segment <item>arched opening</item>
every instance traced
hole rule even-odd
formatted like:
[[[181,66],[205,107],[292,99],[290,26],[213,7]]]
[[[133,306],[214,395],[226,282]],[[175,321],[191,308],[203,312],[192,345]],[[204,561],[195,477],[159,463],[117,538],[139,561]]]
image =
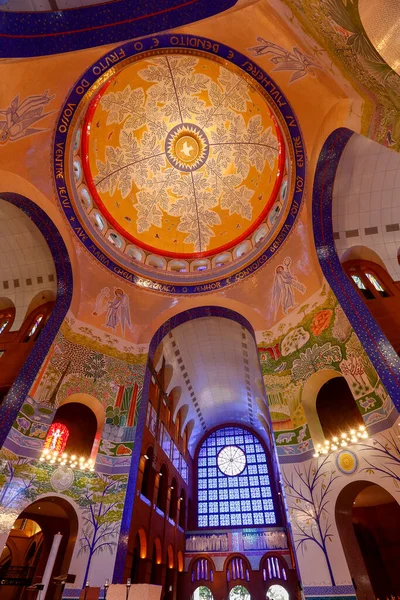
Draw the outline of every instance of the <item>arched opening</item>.
[[[159,481],[158,491],[157,496],[157,501],[156,503],[158,508],[165,514],[166,510],[168,491],[168,472],[167,468],[165,464],[163,464],[160,471],[158,475]]]
[[[172,600],[174,595],[175,579],[174,557],[174,553],[172,545],[168,545],[167,552],[166,570],[165,589],[165,600]]]
[[[230,590],[229,595],[229,600],[251,600],[251,597],[249,592],[245,586],[240,585],[236,585]]]
[[[174,521],[176,520],[178,501],[178,493],[177,482],[175,478],[173,478],[171,484],[170,489],[171,493],[170,497],[169,516],[170,519]]]
[[[162,585],[162,551],[160,539],[156,538],[153,545],[153,549],[152,554],[151,561],[150,584],[155,585]]]
[[[210,589],[206,586],[200,586],[195,589],[191,598],[191,600],[214,600],[213,594],[212,593]]]
[[[147,499],[152,500],[153,495],[154,485],[155,472],[153,466],[153,460],[154,452],[153,447],[149,447],[146,452],[144,457],[145,463],[142,481],[141,490],[141,494],[147,498]]]
[[[393,496],[379,485],[364,481],[356,481],[346,486],[338,496],[335,509],[336,521],[343,549],[352,578],[355,583],[357,597],[369,599],[391,597],[397,597],[400,593],[400,581],[398,575],[400,568],[400,543],[398,535],[400,528],[400,506]]]
[[[325,382],[320,389],[317,395],[316,402],[316,409],[325,439],[330,439],[350,430],[362,427],[364,423],[347,381],[342,377],[335,377]]]
[[[193,583],[203,581],[214,582],[214,568],[212,562],[207,558],[199,558],[194,560],[191,567],[191,582]]]
[[[73,402],[61,405],[54,414],[53,424],[59,424],[64,425],[67,429],[69,434],[63,451],[73,454],[87,458],[91,456],[93,446],[97,430],[97,420],[95,415],[89,407],[79,402]]]
[[[0,255],[8,248],[18,248],[12,252],[15,263],[12,277],[6,281],[7,297],[15,306],[14,317],[1,334],[2,367],[0,371],[0,419],[3,425],[0,435],[0,445],[2,445],[31,387],[43,361],[67,313],[72,297],[72,270],[67,250],[63,240],[54,224],[40,207],[19,194],[3,192],[0,199],[0,216],[2,223],[4,245]],[[6,395],[14,383],[18,386],[18,401],[14,398],[8,402]],[[28,324],[29,319],[37,320],[41,312],[43,316],[32,333],[35,322]],[[1,264],[8,264],[4,254],[0,259]],[[46,329],[46,335],[39,335],[41,328]],[[31,354],[32,347],[36,344],[37,352]],[[30,330],[26,331],[25,325],[30,326]],[[16,244],[16,236],[21,240]]]
[[[186,496],[185,491],[182,487],[180,494],[179,501],[179,525],[184,531],[186,528]]]
[[[262,564],[262,569],[263,581],[280,580],[287,581],[287,566],[284,560],[277,556],[272,555],[268,555],[264,560]]]
[[[287,590],[282,586],[278,584],[274,584],[269,587],[266,594],[266,598],[270,600],[289,600],[289,594]]]
[[[45,587],[42,593],[43,600],[49,600],[59,595],[61,589],[58,584],[54,582],[54,577],[67,574],[72,556],[78,532],[78,519],[75,511],[69,502],[63,498],[52,496],[48,496],[34,502],[23,510],[15,522],[7,540],[6,546],[12,549],[10,560],[3,560],[4,550],[0,563],[0,574],[2,579],[19,585],[8,585],[2,586],[1,598],[5,600],[19,600],[22,585],[28,586],[34,583],[42,583]]]
[[[234,556],[228,560],[226,568],[226,577],[228,582],[234,582],[239,580],[244,581],[250,581],[250,567],[246,559],[241,556]]]

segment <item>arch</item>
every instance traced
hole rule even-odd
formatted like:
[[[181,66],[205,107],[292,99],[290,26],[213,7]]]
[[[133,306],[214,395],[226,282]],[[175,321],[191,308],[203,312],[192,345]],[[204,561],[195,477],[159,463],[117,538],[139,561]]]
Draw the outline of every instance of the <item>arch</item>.
[[[279,584],[274,584],[270,586],[269,587],[266,593],[266,598],[270,600],[289,600],[289,594],[285,587]]]
[[[105,421],[105,410],[101,402],[95,397],[89,394],[83,393],[75,393],[62,400],[57,407],[59,408],[69,403],[79,403],[84,405],[91,409],[95,416],[97,421],[97,431],[101,433],[103,429]]]
[[[192,584],[193,583],[202,581],[213,582],[214,578],[215,567],[213,561],[208,557],[201,556],[193,558],[189,566],[188,571],[190,575]]]
[[[162,547],[160,539],[157,536],[154,541],[154,546],[156,553],[156,561],[157,565],[160,565],[162,562]]]
[[[169,393],[169,397],[171,405],[170,409],[171,411],[172,419],[175,423],[176,413],[182,393],[182,389],[181,386],[174,386]]]
[[[304,384],[302,396],[302,402],[311,437],[314,445],[321,444],[325,441],[325,435],[318,414],[316,405],[318,395],[322,387],[329,381],[336,378],[343,377],[341,373],[332,369],[321,369],[309,377]]]
[[[175,421],[177,430],[176,431],[178,438],[181,438],[183,430],[189,411],[189,405],[187,404],[183,404],[179,409],[177,413]]]
[[[339,128],[332,132],[326,140],[319,155],[313,186],[313,204],[312,213],[314,237],[318,259],[323,273],[351,324],[362,345],[366,350],[371,361],[398,411],[400,410],[400,360],[377,324],[347,277],[339,260],[336,249],[333,235],[332,218],[332,198],[334,181],[340,159],[345,148],[354,132],[346,128]]]
[[[229,596],[229,600],[251,600],[251,596],[248,590],[245,586],[241,585],[235,585],[230,589]]]
[[[137,533],[139,537],[140,543],[140,558],[144,560],[147,556],[147,538],[145,530],[143,528],[139,528],[138,532]]]
[[[317,395],[316,402],[316,412],[326,439],[336,437],[353,429],[358,429],[364,427],[364,422],[360,412],[352,394],[351,390],[345,378],[343,376],[336,378],[332,378],[323,384]]]
[[[186,494],[184,489],[182,488],[180,492],[179,503],[179,525],[184,531],[186,528]]]
[[[25,565],[20,564],[17,566],[25,566],[28,578],[33,580],[36,572],[43,573],[55,533],[61,533],[62,537],[56,556],[52,577],[67,573],[73,554],[78,535],[79,525],[77,512],[67,498],[59,496],[47,495],[39,498],[24,508],[16,520],[25,520],[27,519],[37,524],[43,534],[45,543],[36,548],[36,557],[40,549],[41,551],[39,562],[35,561],[35,555],[30,557],[29,550],[25,555]],[[55,590],[53,581],[51,580],[44,596],[47,600],[54,597]],[[16,530],[12,529],[8,539],[15,542],[14,546],[18,544],[18,539],[13,539]],[[33,558],[33,563],[28,564]]]
[[[342,254],[340,260],[342,264],[343,264],[349,261],[357,260],[363,260],[375,263],[380,266],[387,271],[386,267],[383,261],[377,252],[366,246],[360,245],[355,245],[345,250]]]
[[[226,573],[226,578],[228,582],[241,581],[250,581],[251,566],[249,562],[245,556],[239,553],[231,555],[225,560],[224,569]]]
[[[144,459],[146,461],[144,466],[142,482],[141,487],[141,494],[147,498],[152,501],[153,495],[154,478],[155,474],[153,464],[154,451],[153,447],[148,447],[145,454]]]
[[[214,597],[209,587],[207,586],[198,586],[194,591],[191,597],[191,600],[214,600]]]
[[[178,503],[178,498],[177,479],[173,478],[171,483],[170,490],[171,492],[170,497],[169,514],[169,518],[175,521],[176,519]]]
[[[73,286],[73,279],[70,258],[65,244],[62,237],[53,222],[39,206],[24,196],[11,192],[2,192],[0,198],[9,202],[24,212],[35,224],[44,237],[51,252],[56,272],[57,282],[57,298],[52,312],[35,347],[35,352],[30,354],[15,379],[10,391],[6,396],[0,407],[0,420],[2,424],[0,435],[0,446],[2,446],[14,421],[27,395],[59,329],[68,311],[72,300]]]
[[[335,508],[335,519],[341,543],[351,576],[355,584],[358,598],[366,598],[385,597],[387,593],[397,596],[400,591],[400,582],[398,576],[400,565],[400,543],[397,535],[393,533],[400,529],[400,506],[394,496],[381,486],[370,481],[358,480],[350,483],[342,489],[337,498]],[[389,540],[390,545],[385,547]]]
[[[173,548],[171,544],[169,544],[167,548],[167,565],[169,569],[173,569],[174,567],[174,552]]]
[[[280,556],[274,553],[268,552],[262,559],[260,562],[263,577],[263,581],[274,581],[276,580],[287,581],[288,577],[287,574],[288,566],[285,560]]]
[[[166,510],[168,491],[168,472],[167,465],[163,464],[158,475],[158,484],[159,482],[158,488],[156,506],[165,514]]]
[[[48,303],[54,303],[56,300],[56,294],[51,290],[43,290],[38,293],[33,297],[28,306],[26,312],[24,320],[26,320],[33,311],[42,306]]]
[[[184,564],[183,555],[182,551],[178,551],[177,558],[178,573],[179,572],[183,572]]]
[[[160,326],[152,337],[148,353],[148,359],[152,361],[159,346],[165,336],[177,326],[191,320],[208,316],[214,316],[234,320],[245,328],[250,333],[255,343],[255,335],[253,327],[247,319],[237,312],[224,307],[207,305],[185,310],[174,315]],[[139,453],[132,456],[129,474],[127,490],[121,522],[121,526],[114,571],[114,581],[118,582],[123,581],[123,566],[126,560],[128,540],[133,508],[137,478],[141,457]],[[141,436],[145,426],[147,409],[146,402],[142,402],[140,409],[136,431],[136,436]],[[151,379],[150,369],[147,368],[143,385],[142,398],[148,398]],[[186,504],[180,500],[180,523],[182,518],[182,507]],[[183,489],[180,497],[185,497]],[[186,523],[186,513],[183,519]]]
[[[166,393],[168,394],[170,390],[169,389],[173,376],[173,369],[172,365],[168,364],[165,364],[164,370],[164,374],[163,387]]]

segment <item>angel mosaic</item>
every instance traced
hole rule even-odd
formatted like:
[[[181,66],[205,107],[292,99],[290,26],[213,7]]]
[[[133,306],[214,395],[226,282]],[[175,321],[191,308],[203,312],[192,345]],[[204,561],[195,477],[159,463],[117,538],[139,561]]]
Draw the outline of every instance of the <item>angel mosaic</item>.
[[[101,290],[96,299],[95,309],[92,314],[98,316],[106,313],[105,326],[115,331],[119,324],[123,335],[125,334],[125,328],[132,330],[132,327],[130,313],[129,296],[120,288],[114,288],[114,298],[110,300],[110,288],[106,287]]]
[[[0,144],[5,144],[9,142],[13,142],[25,137],[48,130],[44,128],[33,127],[34,124],[56,111],[44,112],[46,107],[55,97],[55,95],[49,96],[49,92],[47,89],[42,95],[30,95],[20,102],[19,94],[13,99],[10,105],[6,109],[0,110]]]
[[[285,315],[287,315],[290,309],[295,308],[298,304],[295,298],[295,289],[302,294],[304,294],[306,290],[306,286],[298,281],[297,277],[291,273],[291,265],[292,261],[290,257],[286,257],[283,261],[283,263],[276,268],[272,294],[272,307],[274,311],[274,318],[276,318],[280,306]]]

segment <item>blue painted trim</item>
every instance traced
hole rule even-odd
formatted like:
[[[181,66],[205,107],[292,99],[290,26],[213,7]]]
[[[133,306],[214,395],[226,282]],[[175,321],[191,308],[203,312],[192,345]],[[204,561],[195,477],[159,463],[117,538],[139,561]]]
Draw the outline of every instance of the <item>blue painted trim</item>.
[[[150,371],[147,367],[143,385],[142,400],[139,412],[136,433],[124,506],[113,577],[113,583],[119,583],[123,582],[123,577],[128,547],[128,542],[136,491],[137,477],[141,455],[143,434],[146,420],[147,402],[151,377]],[[196,307],[177,314],[172,317],[161,326],[154,335],[149,346],[148,359],[152,360],[160,343],[167,334],[175,328],[184,323],[203,317],[218,317],[232,320],[245,327],[255,340],[254,330],[248,320],[235,311],[223,307],[211,306]]]
[[[232,284],[239,282],[265,265],[268,260],[273,257],[291,232],[297,220],[303,200],[306,175],[306,153],[300,128],[290,104],[280,89],[260,67],[244,55],[218,42],[202,37],[184,34],[165,34],[127,43],[112,50],[90,67],[75,84],[62,109],[56,128],[53,152],[53,160],[56,190],[62,209],[76,236],[95,259],[125,282],[133,283],[143,288],[177,296],[217,291]],[[179,51],[183,49],[198,50],[211,56],[216,56],[235,65],[260,85],[268,96],[271,104],[276,115],[280,115],[286,124],[295,158],[292,165],[295,184],[288,213],[273,241],[269,243],[260,256],[234,274],[202,284],[189,285],[185,284],[167,284],[155,282],[140,276],[117,263],[101,249],[87,232],[85,225],[75,208],[69,194],[65,173],[65,165],[69,164],[70,157],[65,153],[70,124],[73,119],[84,96],[99,78],[105,78],[111,68],[113,75],[127,59],[151,51],[160,51],[173,48]]]
[[[359,339],[381,379],[397,410],[400,411],[400,359],[378,325],[360,296],[344,271],[337,254],[333,236],[332,215],[332,204],[334,180],[343,151],[353,132],[345,128],[339,128],[329,135],[321,151],[316,170],[313,189],[313,201],[312,214],[315,243],[318,259],[323,273],[345,313]]]
[[[15,193],[1,193],[0,197],[22,210],[35,224],[41,232],[47,243],[51,252],[55,267],[57,279],[57,298],[52,312],[40,335],[2,404],[0,408],[0,447],[3,445],[35,378],[68,311],[72,299],[73,287],[73,275],[67,249],[61,236],[53,222],[40,207],[23,196]]]
[[[164,0],[118,0],[110,3],[67,10],[47,12],[0,12],[0,58],[31,57],[62,53],[119,42],[182,26],[217,14],[230,8],[236,4],[237,0]]]

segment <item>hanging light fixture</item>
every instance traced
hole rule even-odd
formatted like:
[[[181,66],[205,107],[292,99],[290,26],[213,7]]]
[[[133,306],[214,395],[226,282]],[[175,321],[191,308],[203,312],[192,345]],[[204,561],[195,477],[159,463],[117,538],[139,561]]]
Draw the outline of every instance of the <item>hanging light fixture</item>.
[[[353,428],[348,431],[350,432],[340,434],[340,436],[333,436],[331,440],[327,440],[322,444],[317,444],[315,448],[314,457],[317,458],[321,455],[326,455],[330,453],[346,447],[350,445],[359,443],[361,439],[368,439],[368,434],[365,426],[360,426],[357,430]]]

